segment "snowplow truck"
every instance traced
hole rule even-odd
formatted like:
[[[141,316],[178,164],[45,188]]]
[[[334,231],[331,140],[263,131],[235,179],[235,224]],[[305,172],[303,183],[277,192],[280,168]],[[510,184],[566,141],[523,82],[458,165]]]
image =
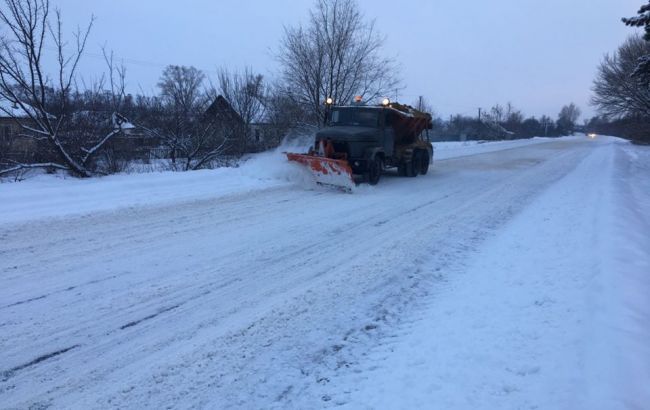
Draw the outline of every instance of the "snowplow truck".
[[[363,105],[335,106],[331,105],[327,106],[326,126],[316,133],[314,144],[306,154],[287,153],[288,159],[306,165],[314,175],[318,183],[350,189],[358,183],[366,182],[373,186],[378,183],[385,169],[396,167],[399,175],[409,177],[426,174],[433,159],[433,147],[428,137],[428,130],[432,128],[432,118],[430,114],[418,111],[412,107],[384,100],[382,104],[377,106]]]

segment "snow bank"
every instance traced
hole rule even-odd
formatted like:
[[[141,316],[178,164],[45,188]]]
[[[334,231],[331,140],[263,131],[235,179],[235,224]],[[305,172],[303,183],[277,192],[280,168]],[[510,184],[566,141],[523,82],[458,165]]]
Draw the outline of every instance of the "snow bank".
[[[616,144],[618,149],[612,161],[613,171],[609,180],[596,182],[606,184],[607,191],[603,198],[600,237],[593,256],[602,267],[594,273],[594,279],[591,285],[592,296],[589,301],[594,310],[593,314],[594,322],[589,330],[585,361],[586,382],[589,407],[606,409],[621,408],[639,409],[647,407],[650,402],[650,205],[650,147],[631,145],[628,141],[618,140]]]
[[[435,150],[435,155],[434,159],[440,160],[473,155],[515,148],[535,144],[559,140],[558,138],[540,137],[533,137],[535,138],[501,141],[489,141],[439,142],[433,143]],[[574,139],[583,139],[585,136],[574,136],[570,137],[561,137],[565,140]]]
[[[311,189],[316,187],[313,176],[301,166],[287,161],[284,152],[306,152],[311,143],[312,135],[300,135],[284,142],[281,146],[271,151],[249,156],[238,168],[224,168],[186,172],[165,171],[140,174],[120,174],[84,180],[56,175],[39,175],[19,183],[0,183],[0,223],[17,223],[39,218],[63,216],[113,210],[126,207],[155,206],[178,202],[209,199],[259,190],[281,187],[292,187]],[[436,143],[435,159],[444,159],[495,151],[549,141],[545,137],[526,140],[481,143],[475,142],[450,142]]]
[[[298,140],[271,151],[251,156],[238,167],[186,172],[167,171],[138,174],[121,174],[89,179],[80,179],[58,175],[39,175],[18,183],[0,183],[0,223],[24,222],[28,220],[112,210],[120,208],[154,205],[162,205],[170,203],[215,198],[258,190],[293,185],[308,187],[314,187],[313,178],[302,167],[287,162],[283,151],[291,150],[302,147],[302,142]]]

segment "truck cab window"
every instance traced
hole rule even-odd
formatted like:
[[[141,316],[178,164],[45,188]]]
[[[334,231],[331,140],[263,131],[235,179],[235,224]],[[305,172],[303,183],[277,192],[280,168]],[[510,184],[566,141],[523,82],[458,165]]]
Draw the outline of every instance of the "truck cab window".
[[[339,108],[332,111],[331,120],[331,126],[353,126],[374,127],[378,127],[379,114],[379,110],[375,109],[342,108]]]

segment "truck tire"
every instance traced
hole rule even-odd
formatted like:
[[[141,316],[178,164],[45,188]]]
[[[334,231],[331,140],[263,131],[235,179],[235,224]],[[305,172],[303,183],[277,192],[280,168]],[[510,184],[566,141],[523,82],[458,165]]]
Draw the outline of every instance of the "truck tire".
[[[381,177],[383,170],[383,161],[380,156],[376,156],[373,160],[371,160],[369,164],[368,175],[368,181],[369,185],[376,185],[379,181]]]
[[[422,175],[426,175],[428,172],[430,161],[428,153],[425,151],[418,151],[418,153],[420,157],[421,158],[420,163],[419,173]]]
[[[406,163],[406,175],[409,177],[415,177],[417,176],[419,171],[420,163],[419,159],[420,157],[416,150],[413,154],[412,160]]]

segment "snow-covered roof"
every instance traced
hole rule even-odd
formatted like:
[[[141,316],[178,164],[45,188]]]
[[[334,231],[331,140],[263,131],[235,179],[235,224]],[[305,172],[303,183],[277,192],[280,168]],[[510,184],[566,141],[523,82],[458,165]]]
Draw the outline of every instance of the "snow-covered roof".
[[[25,119],[30,117],[29,116],[22,107],[18,104],[4,98],[0,98],[0,118],[21,118]],[[25,108],[25,109],[29,110],[34,117],[39,117],[38,111],[31,105],[23,102],[22,104]],[[54,115],[47,113],[48,118],[53,119],[57,119]]]
[[[121,125],[121,129],[124,130],[131,130],[136,128],[136,127],[133,123],[126,121],[128,122],[123,122]]]
[[[112,122],[114,127],[119,128],[123,130],[131,130],[136,128],[137,127],[122,115],[116,112],[112,114]]]
[[[0,118],[28,118],[28,115],[16,104],[6,99],[0,98]]]

